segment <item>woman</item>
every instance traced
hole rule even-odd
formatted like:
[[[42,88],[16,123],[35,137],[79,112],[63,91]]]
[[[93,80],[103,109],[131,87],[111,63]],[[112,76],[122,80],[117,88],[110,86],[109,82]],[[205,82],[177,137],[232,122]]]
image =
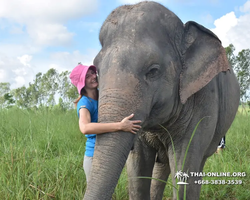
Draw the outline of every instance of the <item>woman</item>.
[[[111,123],[98,123],[98,83],[97,76],[96,67],[92,65],[91,66],[87,66],[80,64],[71,71],[70,77],[71,81],[77,88],[78,92],[80,95],[78,99],[74,102],[77,108],[77,112],[79,119],[79,126],[80,130],[87,138],[86,144],[86,148],[83,165],[87,181],[88,183],[92,162],[96,138],[96,134],[100,134],[108,132],[124,131],[129,132],[135,134],[142,127],[138,124],[142,122],[139,120],[129,120],[135,115],[133,114],[124,118],[121,122]]]

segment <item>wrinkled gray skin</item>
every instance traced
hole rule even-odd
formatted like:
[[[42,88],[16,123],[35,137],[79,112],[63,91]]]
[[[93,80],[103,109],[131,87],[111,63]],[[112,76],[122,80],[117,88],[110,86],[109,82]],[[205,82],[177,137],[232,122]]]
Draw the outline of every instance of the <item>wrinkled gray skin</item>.
[[[142,120],[143,130],[136,135],[125,132],[117,132],[98,135],[94,155],[92,173],[85,195],[84,200],[110,200],[122,170],[127,159],[127,169],[129,177],[144,176],[158,178],[166,181],[171,172],[174,186],[176,170],[181,170],[186,149],[193,131],[198,122],[202,119],[191,142],[184,167],[183,172],[199,172],[203,170],[206,159],[214,153],[220,140],[226,133],[234,119],[239,104],[239,87],[233,71],[228,63],[224,49],[219,39],[209,30],[194,22],[188,22],[184,25],[176,15],[161,5],[153,2],[143,2],[138,4],[129,6],[122,6],[114,10],[105,21],[100,32],[100,41],[103,47],[94,61],[100,75],[99,114],[99,122],[108,122],[119,121],[132,113],[136,114],[134,118]],[[164,187],[164,183],[149,179],[129,178],[129,195],[132,200],[162,199]],[[187,200],[199,199],[201,186],[193,183],[201,177],[190,177],[186,189]],[[177,169],[175,165],[173,148],[171,144],[170,134],[173,140],[176,155]],[[178,196],[183,199],[183,187],[181,185]],[[178,198],[174,188],[174,199]],[[159,124],[165,127],[168,131],[164,130]]]

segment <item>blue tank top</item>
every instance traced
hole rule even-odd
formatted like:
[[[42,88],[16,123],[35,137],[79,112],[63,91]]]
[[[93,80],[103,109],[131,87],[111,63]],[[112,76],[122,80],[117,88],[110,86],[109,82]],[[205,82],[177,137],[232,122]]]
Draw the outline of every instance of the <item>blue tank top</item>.
[[[77,104],[77,113],[79,118],[79,110],[82,108],[87,108],[90,113],[91,118],[91,122],[98,122],[98,101],[88,97],[84,96],[82,96],[82,97]],[[84,135],[87,137],[85,155],[91,157],[93,157],[95,144],[96,138],[96,134],[87,134],[89,135]]]

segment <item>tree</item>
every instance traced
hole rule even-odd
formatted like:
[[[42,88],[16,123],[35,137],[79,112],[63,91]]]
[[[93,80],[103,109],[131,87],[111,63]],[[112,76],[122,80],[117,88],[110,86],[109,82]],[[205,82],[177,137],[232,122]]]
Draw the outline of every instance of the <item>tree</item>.
[[[236,57],[236,62],[235,69],[237,74],[237,78],[239,82],[240,88],[240,95],[242,100],[246,100],[248,99],[247,90],[249,89],[250,83],[250,51],[249,49],[245,49],[238,53],[238,54]]]
[[[4,96],[10,92],[10,83],[5,82],[1,82],[3,83],[0,83],[0,104],[2,108],[5,107],[6,97],[8,96]]]
[[[71,83],[69,78],[70,72],[66,71],[59,73],[59,87],[58,87],[61,100],[60,104],[64,106],[63,107],[68,109],[73,107],[73,101],[77,98],[78,94],[76,87],[73,85]]]
[[[248,101],[247,104],[249,107],[250,109],[250,101]]]
[[[29,99],[30,105],[30,107],[39,106],[54,106],[55,104],[55,95],[58,89],[58,74],[56,70],[52,68],[51,67],[44,75],[40,72],[36,74],[36,77],[33,83],[29,83],[29,88],[28,86],[27,91],[30,95]]]
[[[7,106],[10,106],[14,104],[15,102],[14,98],[13,100],[13,95],[9,94],[11,93],[8,93],[4,94],[4,99]]]
[[[235,48],[233,45],[234,44],[230,44],[229,46],[225,48],[226,53],[228,60],[234,70],[235,64],[235,59],[236,59],[234,54]]]
[[[58,74],[56,70],[52,68],[51,68],[42,76],[40,88],[39,88],[42,93],[42,105],[49,106],[54,106],[55,104],[55,97],[54,97],[58,89]]]
[[[249,90],[250,82],[250,51],[249,49],[245,49],[239,52],[238,55],[236,55],[234,54],[235,48],[232,43],[229,46],[225,48],[227,56],[227,57],[235,72],[239,83],[240,89],[240,93],[241,101],[247,100],[248,98],[247,91]]]
[[[0,102],[2,107],[5,107],[14,103],[19,107],[24,108],[30,108],[42,106],[48,107],[52,107],[56,105],[55,97],[60,95],[59,102],[58,106],[62,109],[68,109],[73,108],[73,101],[78,97],[78,93],[76,87],[71,84],[69,77],[70,72],[66,71],[59,73],[53,68],[48,70],[45,74],[40,73],[42,72],[37,73],[33,83],[29,83],[27,89],[25,86],[18,88],[14,89],[10,91],[10,83],[0,83]]]
[[[38,106],[40,103],[41,105],[40,98],[42,95],[42,93],[40,89],[40,86],[42,78],[42,73],[40,72],[36,74],[36,79],[35,77],[34,83],[29,83],[29,88],[31,95],[30,100],[31,106]]]
[[[18,88],[11,91],[11,92],[15,99],[16,103],[17,106],[23,108],[29,108],[31,104],[30,101],[31,101],[30,96],[30,90],[26,90],[28,89],[24,86],[20,87],[22,88]]]

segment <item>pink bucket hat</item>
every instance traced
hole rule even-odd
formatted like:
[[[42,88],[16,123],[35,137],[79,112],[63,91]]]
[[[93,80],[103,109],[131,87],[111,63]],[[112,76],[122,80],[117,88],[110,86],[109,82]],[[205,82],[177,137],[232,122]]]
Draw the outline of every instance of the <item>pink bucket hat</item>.
[[[79,94],[81,93],[81,89],[85,86],[85,79],[87,72],[89,68],[93,68],[95,71],[96,73],[96,67],[93,65],[89,66],[81,65],[83,64],[78,64],[72,71],[70,75],[71,83],[76,86]]]

